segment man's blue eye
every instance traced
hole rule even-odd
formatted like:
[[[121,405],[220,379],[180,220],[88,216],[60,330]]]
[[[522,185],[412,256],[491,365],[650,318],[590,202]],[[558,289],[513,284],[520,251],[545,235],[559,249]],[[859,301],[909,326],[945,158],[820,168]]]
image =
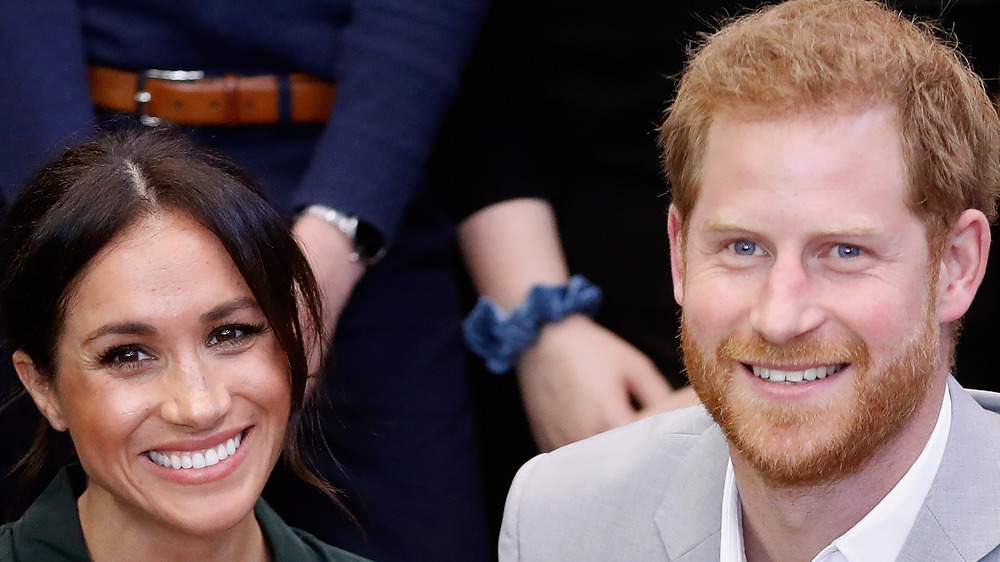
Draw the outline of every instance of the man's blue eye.
[[[844,258],[851,258],[856,257],[862,254],[862,250],[859,246],[840,244],[835,247],[836,251],[837,257]]]
[[[756,254],[759,247],[753,242],[745,240],[741,240],[733,243],[732,248],[735,253],[739,255],[750,256]]]

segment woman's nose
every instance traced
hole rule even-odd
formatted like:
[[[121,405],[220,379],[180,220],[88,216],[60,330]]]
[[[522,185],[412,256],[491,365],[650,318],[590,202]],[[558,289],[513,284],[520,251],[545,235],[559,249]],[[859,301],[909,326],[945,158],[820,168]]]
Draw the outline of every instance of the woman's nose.
[[[161,415],[165,421],[174,424],[199,429],[211,428],[221,422],[231,407],[231,396],[222,381],[215,378],[208,372],[202,360],[195,356],[175,361],[162,375],[164,379],[164,394],[162,404]]]

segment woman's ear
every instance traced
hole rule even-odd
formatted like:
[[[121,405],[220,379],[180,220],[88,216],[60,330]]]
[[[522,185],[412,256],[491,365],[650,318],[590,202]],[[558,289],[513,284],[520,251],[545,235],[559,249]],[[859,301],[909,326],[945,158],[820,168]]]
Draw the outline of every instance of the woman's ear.
[[[20,380],[31,396],[37,407],[56,431],[66,431],[68,427],[65,419],[60,400],[57,393],[47,379],[43,377],[30,357],[23,350],[18,350],[13,355],[13,364]]]

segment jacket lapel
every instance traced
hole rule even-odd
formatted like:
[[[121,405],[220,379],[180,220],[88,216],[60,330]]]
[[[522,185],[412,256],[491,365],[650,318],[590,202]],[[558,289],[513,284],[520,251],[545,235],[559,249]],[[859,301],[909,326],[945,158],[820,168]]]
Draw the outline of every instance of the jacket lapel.
[[[949,385],[952,401],[952,423],[944,455],[935,480],[898,559],[948,561],[980,560],[1000,546],[1000,416],[984,408],[954,380],[950,378]],[[989,408],[1000,409],[1000,400],[996,394],[983,393],[976,396]]]
[[[701,434],[692,436],[691,446],[675,465],[677,473],[664,491],[662,503],[655,516],[655,522],[670,561],[706,561],[719,559],[722,503],[726,469],[728,462],[728,447],[719,427],[713,423]]]

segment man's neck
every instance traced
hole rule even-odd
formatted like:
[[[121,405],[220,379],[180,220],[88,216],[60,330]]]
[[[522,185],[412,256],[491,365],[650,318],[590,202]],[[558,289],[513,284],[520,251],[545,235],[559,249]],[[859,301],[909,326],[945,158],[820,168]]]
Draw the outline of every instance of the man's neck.
[[[747,562],[778,561],[810,561],[823,549],[854,526],[884,498],[906,473],[920,454],[933,431],[940,409],[939,397],[944,391],[935,385],[928,395],[935,397],[924,401],[906,428],[879,449],[873,457],[856,473],[839,477],[833,481],[815,485],[794,487],[778,486],[764,480],[746,460],[731,447],[731,458],[741,501],[744,544]]]

